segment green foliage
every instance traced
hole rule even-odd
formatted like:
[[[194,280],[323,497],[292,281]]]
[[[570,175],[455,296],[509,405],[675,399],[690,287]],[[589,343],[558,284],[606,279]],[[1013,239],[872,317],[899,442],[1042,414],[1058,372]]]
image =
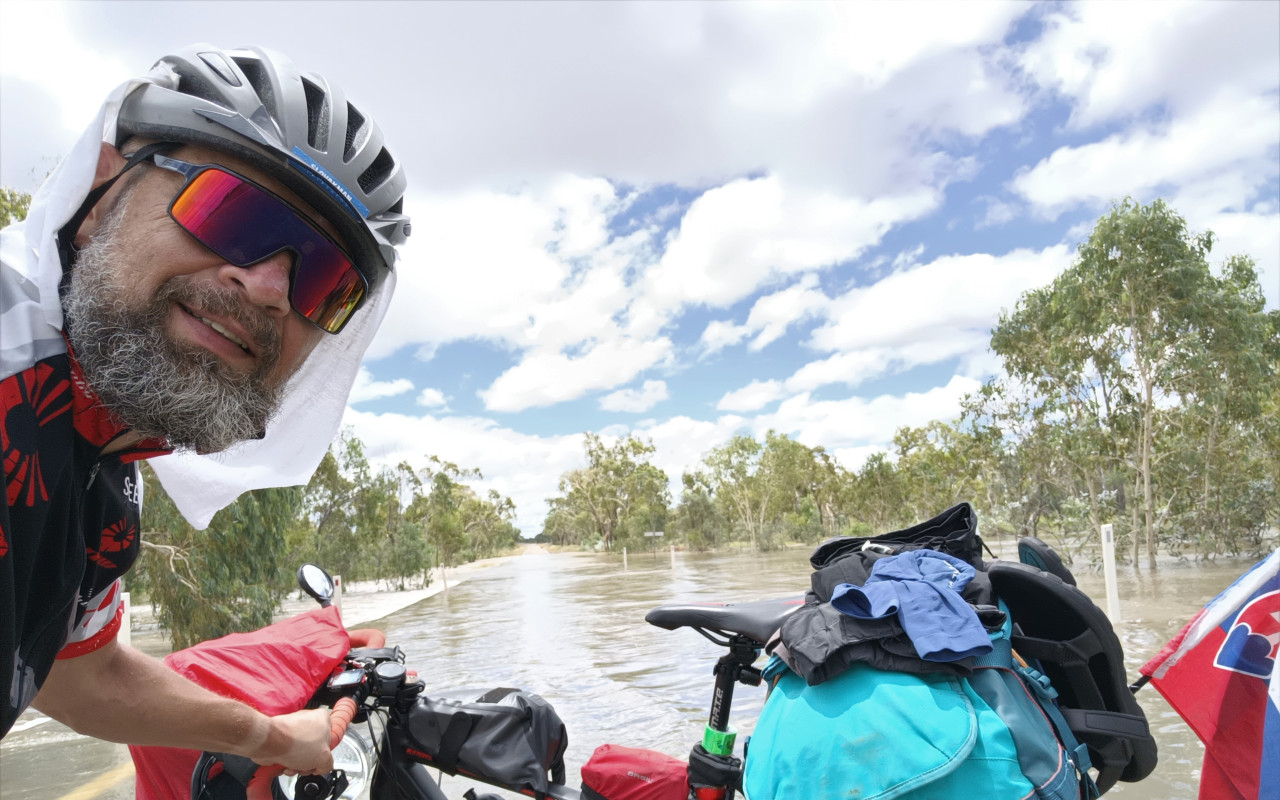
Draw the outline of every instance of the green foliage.
[[[8,187],[0,186],[0,228],[25,219],[29,210],[31,201],[31,195]]]
[[[1276,395],[1275,315],[1266,315],[1251,259],[1235,256],[1216,275],[1209,265],[1213,234],[1190,235],[1184,220],[1159,199],[1146,207],[1126,199],[1101,218],[1073,265],[1047,287],[1028,293],[993,331],[992,344],[1011,378],[1030,387],[1031,395],[1004,409],[1022,425],[1033,498],[1049,510],[1083,497],[1092,529],[1108,518],[1129,514],[1134,557],[1143,542],[1151,564],[1162,534],[1176,541],[1197,540],[1203,553],[1210,540],[1256,542],[1275,503],[1275,481],[1255,482],[1232,468],[1266,457],[1260,410]],[[1223,507],[1240,510],[1240,516],[1219,512]]]
[[[429,585],[431,567],[495,555],[517,544],[513,501],[491,490],[483,498],[462,481],[481,478],[478,470],[466,470],[432,457],[420,472],[405,463],[375,471],[358,439],[344,432],[331,446],[307,486],[249,492],[215,516],[207,531],[195,531],[186,523],[149,468],[144,466],[146,497],[143,520],[143,555],[129,579],[130,589],[147,594],[177,648],[233,632],[255,629],[269,623],[283,595],[293,588],[295,567],[304,562],[316,562],[347,581],[378,580],[398,590]]]
[[[1208,558],[1220,553],[1256,552],[1266,546],[1267,531],[1280,525],[1280,311],[1266,312],[1252,259],[1238,254],[1211,268],[1212,233],[1189,233],[1184,220],[1160,200],[1145,206],[1126,199],[1101,217],[1073,264],[1048,286],[1026,293],[992,331],[991,347],[1000,358],[1004,372],[965,400],[960,419],[896,431],[889,451],[873,454],[855,471],[844,470],[829,454],[771,431],[761,440],[741,434],[706,453],[701,466],[683,474],[681,499],[671,516],[673,535],[695,550],[742,542],[761,550],[836,535],[867,535],[910,525],[964,499],[978,506],[986,538],[1038,536],[1054,543],[1067,558],[1082,556],[1097,540],[1099,524],[1110,521],[1136,561],[1143,549],[1152,560],[1158,547]],[[577,541],[592,534],[608,542],[614,530],[598,523],[589,503],[567,493],[551,500],[544,533],[554,541]],[[570,481],[585,492],[586,480]]]
[[[284,579],[285,534],[293,519],[302,491],[296,487],[249,492],[232,505],[215,515],[207,531],[197,531],[186,523],[148,466],[143,466],[146,502],[142,516],[144,550],[136,569],[161,625],[169,629],[175,649],[233,632],[253,630],[270,623],[272,614],[288,585]]]
[[[630,436],[610,445],[594,434],[588,433],[583,440],[587,466],[564,474],[559,483],[560,495],[547,501],[550,508],[543,532],[558,544],[601,545],[605,550],[644,542],[643,532],[665,529],[670,501],[667,475],[647,461],[654,451],[653,445]]]

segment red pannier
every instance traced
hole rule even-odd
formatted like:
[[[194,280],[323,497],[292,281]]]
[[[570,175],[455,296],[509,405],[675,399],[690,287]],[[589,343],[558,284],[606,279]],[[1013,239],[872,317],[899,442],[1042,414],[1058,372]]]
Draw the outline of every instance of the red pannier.
[[[679,759],[654,751],[607,744],[597,748],[590,759],[581,769],[583,800],[688,800],[687,764]]]

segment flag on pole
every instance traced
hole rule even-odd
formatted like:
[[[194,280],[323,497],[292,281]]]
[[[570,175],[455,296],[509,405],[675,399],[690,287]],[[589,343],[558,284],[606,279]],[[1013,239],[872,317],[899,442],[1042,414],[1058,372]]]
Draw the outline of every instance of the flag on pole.
[[[1141,671],[1206,744],[1200,791],[1201,800],[1247,799],[1280,800],[1280,658],[1280,548],[1212,600]]]

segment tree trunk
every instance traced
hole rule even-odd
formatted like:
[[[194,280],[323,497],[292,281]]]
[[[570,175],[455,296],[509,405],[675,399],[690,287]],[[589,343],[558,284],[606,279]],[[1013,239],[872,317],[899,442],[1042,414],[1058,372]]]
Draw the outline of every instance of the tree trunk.
[[[1092,479],[1086,478],[1086,482],[1089,495],[1089,510],[1091,523],[1094,531],[1101,538],[1101,518],[1099,498],[1099,491]]]
[[[1143,422],[1142,468],[1145,521],[1146,549],[1149,567],[1155,569],[1155,550],[1153,494],[1150,477],[1150,469],[1151,453],[1153,442],[1154,412],[1151,386],[1148,381],[1144,386],[1145,404]]]
[[[1211,532],[1208,522],[1210,518],[1209,511],[1211,504],[1211,481],[1210,477],[1213,451],[1215,444],[1216,417],[1211,421],[1208,436],[1208,443],[1205,450],[1204,477],[1203,481],[1201,514],[1199,515],[1201,532],[1199,546],[1202,558],[1207,555],[1204,551]]]
[[[1139,534],[1138,517],[1139,505],[1135,502],[1130,504],[1131,522],[1130,528],[1132,540],[1132,563],[1136,570],[1140,562],[1141,540]],[[1140,479],[1135,474],[1135,495],[1139,493],[1139,488],[1137,485]]]

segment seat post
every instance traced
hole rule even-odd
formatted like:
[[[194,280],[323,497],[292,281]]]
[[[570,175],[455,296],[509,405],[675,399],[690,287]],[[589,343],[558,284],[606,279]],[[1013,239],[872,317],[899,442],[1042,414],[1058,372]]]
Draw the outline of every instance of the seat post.
[[[733,755],[736,739],[736,732],[729,723],[735,684],[760,685],[761,672],[752,666],[759,654],[759,643],[744,635],[736,634],[729,641],[729,651],[718,660],[714,669],[715,685],[710,715],[701,744],[695,746],[690,757],[690,796],[699,800],[731,800],[739,787],[742,773],[742,762]]]

